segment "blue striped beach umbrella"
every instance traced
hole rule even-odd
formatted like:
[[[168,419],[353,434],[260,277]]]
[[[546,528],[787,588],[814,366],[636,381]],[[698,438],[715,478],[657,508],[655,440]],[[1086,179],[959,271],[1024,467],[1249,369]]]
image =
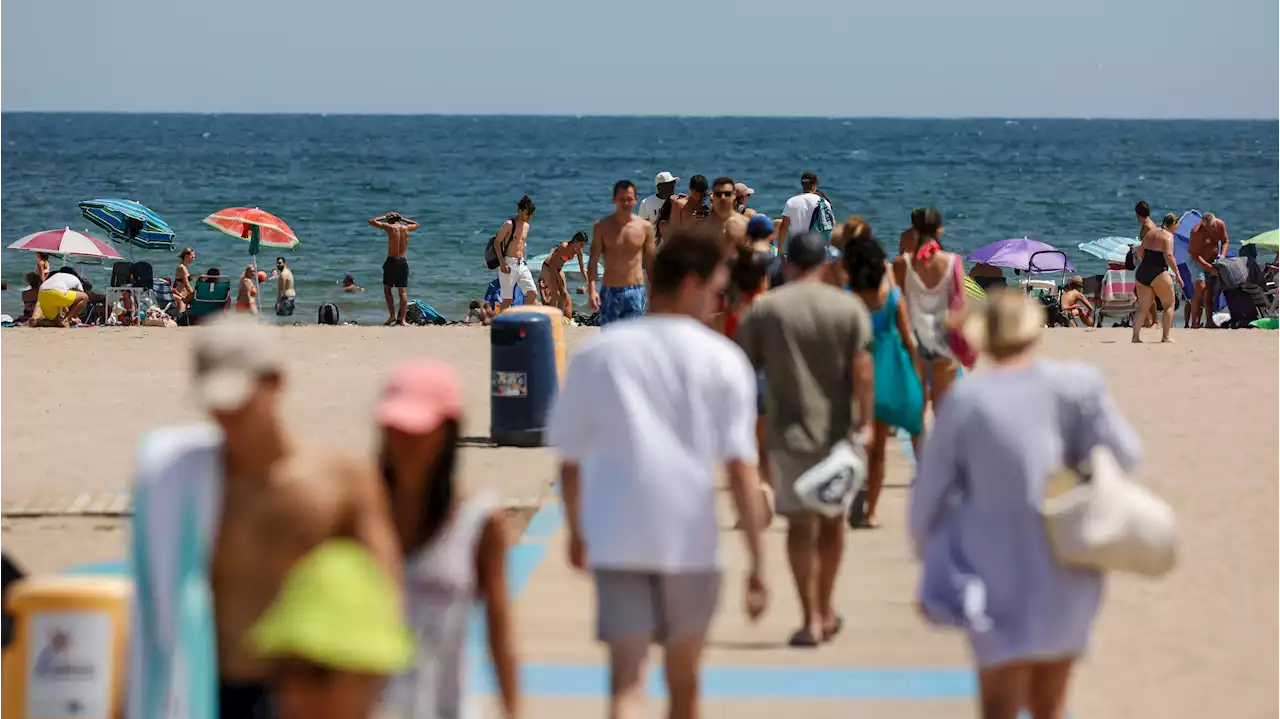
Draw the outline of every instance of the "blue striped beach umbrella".
[[[173,250],[175,245],[175,233],[161,217],[151,210],[135,201],[122,199],[97,199],[79,202],[81,214],[89,221],[106,231],[112,240],[127,243],[147,250]]]
[[[1111,263],[1120,264],[1124,263],[1130,247],[1139,244],[1139,240],[1135,238],[1116,237],[1112,236],[1078,244],[1078,249],[1085,253]]]

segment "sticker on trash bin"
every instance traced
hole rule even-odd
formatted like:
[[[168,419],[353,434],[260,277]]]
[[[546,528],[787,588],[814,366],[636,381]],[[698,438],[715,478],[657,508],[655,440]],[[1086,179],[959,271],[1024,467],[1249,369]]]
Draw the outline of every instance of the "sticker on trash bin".
[[[110,713],[110,694],[113,681],[111,665],[114,653],[110,614],[104,612],[33,612],[27,661],[26,716],[35,719],[78,716],[105,717]]]
[[[499,397],[527,397],[527,372],[510,372],[494,371],[493,376],[493,395]]]

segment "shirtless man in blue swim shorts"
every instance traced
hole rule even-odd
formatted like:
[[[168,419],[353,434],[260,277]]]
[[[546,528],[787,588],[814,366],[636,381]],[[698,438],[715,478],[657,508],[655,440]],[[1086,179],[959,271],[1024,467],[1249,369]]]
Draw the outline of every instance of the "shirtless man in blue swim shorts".
[[[614,213],[596,222],[593,228],[587,268],[587,289],[590,306],[598,311],[601,327],[622,319],[642,316],[646,308],[646,282],[656,251],[654,226],[632,212],[637,202],[634,184],[628,180],[622,180],[614,184],[613,193]],[[597,294],[596,286],[597,262],[602,259],[605,265],[602,286]]]

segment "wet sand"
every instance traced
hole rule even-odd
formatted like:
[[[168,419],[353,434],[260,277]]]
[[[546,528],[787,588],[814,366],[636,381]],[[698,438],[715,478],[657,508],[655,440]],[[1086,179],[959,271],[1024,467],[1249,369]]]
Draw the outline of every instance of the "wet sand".
[[[1127,330],[1055,330],[1045,334],[1046,355],[1090,361],[1105,369],[1120,407],[1138,426],[1147,456],[1140,476],[1175,506],[1180,523],[1182,562],[1171,576],[1158,582],[1116,577],[1073,695],[1072,714],[1079,717],[1184,716],[1274,716],[1276,711],[1278,571],[1277,370],[1280,365],[1280,334],[1261,331],[1175,331],[1175,345],[1130,345]],[[140,432],[151,426],[199,419],[186,396],[190,331],[150,329],[16,330],[0,333],[4,505],[29,499],[128,488],[133,449]],[[469,413],[463,429],[473,443],[462,453],[464,483],[497,487],[511,500],[536,500],[548,492],[555,464],[549,451],[488,448],[488,332],[478,328],[285,327],[277,330],[291,360],[284,407],[291,427],[305,439],[367,454],[374,448],[370,415],[382,379],[399,360],[428,355],[450,362],[462,377]],[[3,547],[32,569],[48,572],[75,562],[122,557],[127,536],[118,519],[47,517],[4,520]],[[566,333],[570,348],[596,330],[574,328]]]

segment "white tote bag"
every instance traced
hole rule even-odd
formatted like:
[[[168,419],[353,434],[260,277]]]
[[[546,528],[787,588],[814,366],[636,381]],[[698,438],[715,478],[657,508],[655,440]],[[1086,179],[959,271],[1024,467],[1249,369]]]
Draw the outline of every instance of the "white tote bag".
[[[867,473],[866,459],[858,447],[847,440],[842,440],[834,445],[827,456],[796,479],[793,486],[798,497],[807,508],[828,517],[841,517],[847,514],[854,496],[864,485]]]
[[[1096,445],[1077,471],[1066,470],[1063,474],[1073,477],[1073,486],[1056,496],[1051,490],[1043,501],[1042,512],[1057,561],[1065,565],[1107,571],[1117,571],[1157,577],[1167,573],[1176,564],[1176,539],[1174,514],[1170,506],[1149,490],[1127,478],[1110,449],[1103,445]]]

